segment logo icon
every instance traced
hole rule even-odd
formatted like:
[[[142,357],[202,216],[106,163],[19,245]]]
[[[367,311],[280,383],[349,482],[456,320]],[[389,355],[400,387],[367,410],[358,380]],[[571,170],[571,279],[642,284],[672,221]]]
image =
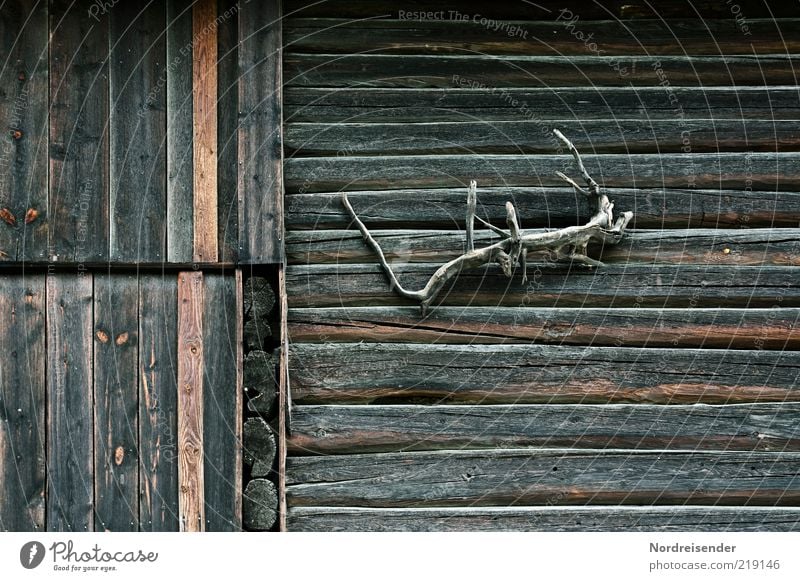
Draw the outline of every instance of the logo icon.
[[[43,544],[37,541],[31,541],[23,545],[20,551],[20,561],[23,567],[27,569],[33,569],[39,566],[45,557],[45,548]]]

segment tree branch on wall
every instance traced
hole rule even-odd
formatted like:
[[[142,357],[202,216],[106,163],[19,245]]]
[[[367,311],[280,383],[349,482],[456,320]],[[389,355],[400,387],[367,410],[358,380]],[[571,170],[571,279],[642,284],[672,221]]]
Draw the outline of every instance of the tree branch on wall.
[[[438,268],[423,288],[416,291],[408,290],[401,285],[386,258],[382,249],[355,211],[345,192],[341,193],[343,204],[357,225],[365,241],[376,253],[392,287],[402,296],[420,303],[423,314],[447,282],[462,270],[476,268],[493,262],[499,264],[505,276],[511,278],[516,268],[521,265],[523,285],[527,280],[527,254],[536,251],[549,251],[556,260],[577,262],[592,267],[603,265],[587,255],[587,245],[593,241],[614,245],[620,241],[627,225],[633,216],[633,212],[624,212],[615,219],[613,215],[614,205],[601,190],[599,184],[588,174],[577,148],[559,130],[553,130],[554,134],[567,146],[586,185],[582,186],[561,172],[556,174],[594,204],[595,212],[591,219],[584,225],[568,227],[548,232],[525,233],[519,226],[518,212],[511,202],[506,203],[506,221],[508,230],[504,230],[485,221],[476,215],[477,195],[477,184],[473,179],[470,183],[467,196],[466,229],[466,252]],[[498,242],[479,249],[474,248],[474,234],[475,221],[490,229],[502,238]]]

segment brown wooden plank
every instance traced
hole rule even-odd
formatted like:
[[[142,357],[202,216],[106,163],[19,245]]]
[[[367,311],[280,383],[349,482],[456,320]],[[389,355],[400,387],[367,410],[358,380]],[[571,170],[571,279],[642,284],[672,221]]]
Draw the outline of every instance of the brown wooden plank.
[[[237,261],[239,250],[238,169],[238,78],[239,74],[238,61],[238,0],[218,0],[217,10],[218,16],[218,96],[217,116],[218,122],[218,193],[218,239],[219,261],[232,263]]]
[[[110,12],[110,96],[111,108],[110,131],[110,257],[112,261],[133,263],[166,260],[167,203],[166,86],[167,75],[165,26],[166,16],[166,3],[152,2],[143,7],[136,3],[118,3]]]
[[[795,506],[800,495],[800,454],[793,452],[676,452],[545,450],[444,451],[305,457],[289,457],[287,467],[289,485],[287,493],[290,509],[301,506],[419,507],[474,506],[642,505]]]
[[[795,351],[666,349],[615,347],[582,347],[539,345],[355,344],[313,344],[293,343],[289,358],[294,401],[299,404],[362,404],[373,403],[592,404],[604,403],[713,404],[800,402],[798,379],[800,356]]]
[[[70,1],[56,0],[50,4],[50,129],[49,133],[50,169],[49,212],[50,219],[49,244],[52,261],[85,262],[108,260],[109,221],[108,76],[109,19],[107,13],[86,17],[93,3],[89,0]]]
[[[385,532],[487,532],[491,531],[546,532],[566,531],[579,532],[694,532],[787,532],[800,530],[800,509],[794,508],[719,507],[715,506],[625,507],[602,506],[598,507],[554,507],[408,508],[404,509],[376,508],[296,507],[289,512],[289,530],[297,532],[331,532],[340,531]]]
[[[677,112],[687,120],[704,119],[798,119],[800,115],[800,94],[792,87],[705,87],[701,88],[675,87],[670,95],[660,87],[557,87],[535,88],[511,87],[503,89],[443,88],[402,89],[382,88],[343,88],[335,90],[310,87],[287,87],[283,93],[285,122],[331,123],[335,121],[356,123],[401,122],[489,121],[564,120],[621,120],[638,119],[644,121],[674,120]]]
[[[139,334],[140,338],[139,359],[139,417],[140,481],[139,515],[140,531],[179,531],[178,483],[177,380],[177,285],[174,277],[154,274],[140,275],[139,290]]]
[[[796,421],[800,408],[798,403],[707,405],[702,404],[661,406],[644,404],[442,405],[312,405],[296,406],[292,415],[292,434],[288,441],[289,454],[339,454],[423,450],[486,449],[536,447],[598,449],[675,450],[737,450],[775,452],[800,451],[800,427]]]
[[[166,72],[166,100],[167,122],[166,130],[167,178],[166,189],[167,235],[167,258],[170,263],[193,261],[194,223],[194,159],[193,118],[194,114],[193,79],[195,69],[193,61],[192,0],[166,0],[167,17],[166,40],[166,59],[168,64]]]
[[[139,461],[138,438],[139,426],[138,373],[139,339],[138,326],[139,304],[138,281],[135,274],[106,274],[96,273],[94,279],[94,464],[95,531],[137,531],[139,527]]]
[[[285,46],[289,51],[303,53],[349,54],[368,50],[372,54],[437,54],[467,55],[472,54],[578,56],[589,54],[616,55],[685,55],[788,54],[800,52],[800,44],[795,37],[800,26],[798,20],[750,19],[746,21],[746,34],[742,27],[733,17],[699,23],[696,18],[672,19],[668,22],[662,19],[639,19],[634,23],[617,20],[586,21],[582,10],[576,14],[566,8],[554,21],[507,20],[490,22],[482,13],[469,14],[462,11],[434,11],[442,17],[428,20],[410,19],[351,20],[346,18],[289,18],[284,23]]]
[[[178,345],[177,352],[178,374],[178,397],[177,401],[178,417],[178,489],[180,530],[191,532],[205,530],[204,474],[203,403],[204,372],[203,314],[205,309],[204,300],[203,273],[199,271],[179,273],[178,278]]]
[[[283,62],[286,85],[293,87],[352,87],[437,88],[451,87],[472,88],[614,86],[657,86],[666,79],[670,86],[751,86],[790,85],[795,82],[796,57],[787,55],[745,55],[720,57],[698,56],[608,56],[589,53],[567,59],[556,56],[433,55],[317,54],[287,53]]]
[[[511,307],[438,307],[422,318],[418,307],[289,308],[288,317],[290,338],[296,342],[360,342],[471,344],[477,342],[491,344],[538,344],[643,347],[800,350],[797,323],[800,313],[797,308],[723,308],[682,308],[671,309],[639,308],[527,308],[516,305]]]
[[[217,84],[218,80],[217,69],[218,56],[216,19],[217,15],[216,0],[201,0],[193,4],[193,84],[194,106],[193,110],[194,168],[194,230],[193,257],[196,262],[214,262],[218,260],[218,235],[217,228],[218,216],[217,183]]]
[[[800,194],[795,192],[758,190],[647,188],[606,188],[606,192],[619,209],[628,209],[635,213],[630,228],[715,228],[754,227],[795,228],[800,221]],[[432,228],[452,229],[465,221],[466,187],[427,189],[399,189],[352,192],[349,197],[363,221],[370,227],[427,229]],[[516,205],[522,228],[545,227],[560,227],[588,221],[592,212],[585,200],[576,197],[573,191],[560,187],[506,187],[488,188],[480,186],[478,190],[478,215],[504,228],[506,217],[505,203],[510,200]],[[308,229],[347,228],[351,222],[338,192],[287,195],[287,228],[292,229]]]
[[[435,303],[445,306],[567,307],[662,307],[677,308],[746,307],[775,308],[800,306],[800,288],[796,283],[796,270],[791,266],[749,267],[745,266],[663,265],[620,264],[592,268],[576,265],[542,262],[528,264],[528,280],[523,285],[521,268],[517,269],[511,279],[504,276],[498,265],[461,272],[455,280],[447,283]],[[412,305],[418,303],[404,298],[391,289],[383,269],[377,264],[327,265],[293,266],[287,269],[287,289],[292,307],[315,307]],[[393,269],[402,285],[409,290],[421,290],[444,261],[433,264],[395,264]]]
[[[284,187],[281,138],[282,115],[280,98],[282,83],[281,3],[276,0],[268,0],[264,2],[242,4],[238,10],[239,40],[238,54],[240,74],[238,84],[240,121],[238,139],[239,171],[238,175],[240,246],[240,261],[247,263],[280,263],[282,259],[282,193]]]
[[[93,283],[91,275],[77,275],[70,273],[56,273],[47,276],[47,349],[48,353],[47,380],[47,530],[52,531],[93,531],[95,522],[93,485],[94,459],[92,370],[93,366]]]
[[[537,187],[564,184],[555,171],[573,172],[573,158],[562,155],[534,155],[468,155],[392,156],[389,164],[384,157],[374,156],[295,158],[285,160],[285,173],[287,192],[301,193],[378,189],[464,187],[474,178],[480,186],[530,186]],[[609,187],[728,189],[749,191],[756,190],[790,190],[800,188],[800,173],[796,169],[800,163],[800,154],[794,153],[747,153],[584,155],[583,159],[587,169],[602,186]],[[586,150],[587,146],[576,139],[576,147]]]
[[[45,385],[46,363],[45,326],[45,276],[41,274],[28,275],[7,275],[0,277],[0,363],[2,378],[0,385],[0,488],[3,492],[0,502],[0,531],[45,531]]]
[[[2,131],[0,142],[0,238],[0,260],[31,261],[46,259],[49,226],[48,203],[48,4],[37,0],[11,0],[4,3],[0,17],[0,52],[3,56],[3,64],[0,69],[0,120]]]
[[[757,266],[800,266],[800,230],[787,228],[782,229],[753,229],[731,230],[709,229],[629,231],[620,244],[600,247],[590,247],[590,256],[600,259],[605,263],[686,264]],[[287,259],[290,264],[369,263],[376,259],[374,251],[365,244],[359,231],[348,230],[289,231],[286,236]],[[465,233],[458,230],[376,230],[371,233],[381,246],[390,263],[420,263],[451,260],[463,254],[465,247]],[[474,232],[476,247],[486,246],[498,240],[497,236],[488,230]],[[544,257],[538,253],[529,253],[527,259],[533,263],[544,261]]]
[[[241,383],[241,367],[238,329],[242,320],[241,303],[237,303],[236,277],[234,273],[205,273],[203,277],[204,287],[202,333],[203,429],[203,478],[205,505],[205,531],[241,531],[242,457],[241,451],[242,429],[242,391],[236,389]]]

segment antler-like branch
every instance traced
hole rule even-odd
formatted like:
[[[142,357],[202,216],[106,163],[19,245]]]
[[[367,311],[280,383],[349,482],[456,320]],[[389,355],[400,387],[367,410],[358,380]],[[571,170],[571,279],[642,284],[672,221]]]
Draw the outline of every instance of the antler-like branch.
[[[581,263],[591,267],[603,264],[587,256],[586,251],[589,242],[596,241],[612,244],[618,243],[633,216],[632,212],[625,212],[614,220],[613,213],[613,204],[606,195],[600,192],[600,187],[587,171],[577,149],[560,131],[554,129],[554,134],[565,144],[573,156],[578,170],[586,183],[585,189],[561,172],[556,173],[578,191],[593,199],[596,206],[595,213],[587,224],[546,232],[537,232],[526,234],[520,229],[517,210],[511,202],[506,203],[508,232],[490,224],[476,215],[477,199],[477,184],[473,179],[468,188],[466,219],[466,253],[448,262],[437,269],[423,289],[416,291],[405,289],[399,282],[380,246],[360,219],[351,205],[346,193],[342,193],[343,204],[361,232],[364,239],[375,251],[392,287],[402,296],[420,303],[424,314],[431,303],[447,282],[462,270],[474,268],[494,262],[498,263],[507,277],[512,277],[514,269],[521,259],[523,270],[523,285],[526,280],[526,261],[528,252],[545,250],[554,253],[558,258]],[[480,249],[474,249],[474,224],[475,220],[491,229],[502,237],[500,241]]]

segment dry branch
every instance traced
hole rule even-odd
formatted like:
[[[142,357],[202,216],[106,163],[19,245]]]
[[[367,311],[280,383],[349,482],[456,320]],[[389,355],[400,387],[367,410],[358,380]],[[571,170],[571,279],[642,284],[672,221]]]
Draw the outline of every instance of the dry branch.
[[[627,225],[633,216],[632,212],[625,212],[614,220],[613,211],[614,204],[600,191],[600,187],[587,171],[575,146],[557,129],[553,133],[567,146],[586,185],[584,188],[561,172],[557,172],[558,176],[571,185],[576,191],[586,195],[595,206],[595,213],[585,225],[572,226],[549,232],[524,233],[519,226],[518,212],[511,202],[506,203],[508,232],[498,228],[475,215],[476,203],[476,182],[472,180],[468,189],[466,223],[466,253],[442,265],[431,277],[425,287],[417,291],[408,290],[401,285],[389,264],[380,246],[356,213],[344,191],[342,195],[342,202],[361,232],[364,239],[376,253],[392,287],[402,296],[420,303],[423,314],[445,284],[462,270],[475,268],[494,262],[500,265],[505,275],[511,278],[516,267],[521,263],[523,271],[523,285],[526,280],[526,260],[528,252],[545,250],[551,252],[555,259],[578,262],[591,267],[603,264],[587,256],[587,246],[591,240],[613,245],[620,241]],[[489,246],[478,249],[474,248],[474,220],[479,222],[501,236],[501,240]]]

